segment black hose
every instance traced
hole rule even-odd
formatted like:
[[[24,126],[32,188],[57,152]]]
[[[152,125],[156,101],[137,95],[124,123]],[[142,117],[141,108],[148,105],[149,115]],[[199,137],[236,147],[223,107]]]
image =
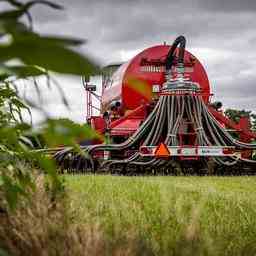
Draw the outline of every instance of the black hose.
[[[169,51],[166,60],[166,71],[169,71],[171,68],[173,64],[174,57],[174,53],[178,45],[179,45],[179,52],[178,63],[184,63],[184,56],[186,44],[186,40],[184,36],[180,36],[176,38]]]

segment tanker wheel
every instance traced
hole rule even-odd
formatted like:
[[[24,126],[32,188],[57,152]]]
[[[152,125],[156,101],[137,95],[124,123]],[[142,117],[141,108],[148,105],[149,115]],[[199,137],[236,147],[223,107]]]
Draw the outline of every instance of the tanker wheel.
[[[178,161],[173,161],[171,164],[171,172],[176,176],[182,176],[184,175],[181,165]]]
[[[133,164],[127,164],[125,170],[126,175],[129,176],[137,176],[139,172],[139,170],[140,170],[138,166]]]
[[[126,164],[120,163],[114,163],[107,165],[105,170],[104,168],[104,172],[109,173],[112,175],[126,175]]]

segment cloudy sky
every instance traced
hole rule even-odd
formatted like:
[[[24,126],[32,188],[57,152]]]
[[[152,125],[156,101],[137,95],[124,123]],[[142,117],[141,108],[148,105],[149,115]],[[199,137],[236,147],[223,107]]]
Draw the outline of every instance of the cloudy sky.
[[[256,4],[255,0],[181,0],[177,1],[167,0],[66,0],[56,1],[65,7],[64,11],[51,10],[46,7],[35,7],[32,12],[35,19],[35,29],[44,34],[67,35],[73,36],[88,40],[88,42],[78,50],[93,55],[102,65],[127,60],[143,49],[164,42],[170,43],[179,35],[186,35],[188,50],[198,57],[205,67],[208,74],[212,89],[216,99],[223,101],[224,107],[243,108],[256,111]],[[44,104],[47,112],[54,116],[65,116],[80,122],[85,121],[85,95],[79,78],[69,77],[57,77],[62,86],[70,103],[71,111],[67,110],[61,103],[57,96],[58,90],[45,91],[46,99]],[[31,89],[28,93],[35,97],[35,93]]]

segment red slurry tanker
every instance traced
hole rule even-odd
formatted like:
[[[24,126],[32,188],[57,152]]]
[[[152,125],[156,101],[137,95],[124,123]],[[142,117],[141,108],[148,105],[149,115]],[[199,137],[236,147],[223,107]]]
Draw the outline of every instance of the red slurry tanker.
[[[212,172],[233,174],[243,170],[253,172],[253,165],[252,154],[256,144],[250,143],[256,138],[256,134],[250,130],[250,120],[245,117],[241,118],[239,123],[235,123],[223,115],[221,102],[211,102],[212,94],[205,69],[197,58],[185,49],[186,41],[184,37],[180,36],[170,45],[158,45],[144,50],[128,62],[121,65],[111,65],[104,68],[102,87],[102,95],[98,96],[95,92],[96,88],[87,81],[84,81],[87,97],[87,119],[91,127],[106,137],[108,142],[91,145],[80,145],[86,154],[77,156],[71,149],[63,149],[55,154],[55,159],[64,169],[90,171],[107,170],[124,174],[155,173],[176,173],[180,171],[187,173],[207,173]],[[92,115],[94,106],[92,100],[94,96],[100,100],[100,115],[96,116]]]

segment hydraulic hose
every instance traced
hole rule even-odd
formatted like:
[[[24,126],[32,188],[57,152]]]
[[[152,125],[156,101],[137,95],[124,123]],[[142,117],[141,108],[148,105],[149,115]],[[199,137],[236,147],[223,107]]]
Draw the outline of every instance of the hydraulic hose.
[[[186,40],[184,36],[180,36],[176,38],[168,53],[166,60],[166,72],[170,71],[172,67],[174,58],[174,53],[178,45],[179,45],[179,50],[178,63],[184,63],[184,56],[186,44]]]

